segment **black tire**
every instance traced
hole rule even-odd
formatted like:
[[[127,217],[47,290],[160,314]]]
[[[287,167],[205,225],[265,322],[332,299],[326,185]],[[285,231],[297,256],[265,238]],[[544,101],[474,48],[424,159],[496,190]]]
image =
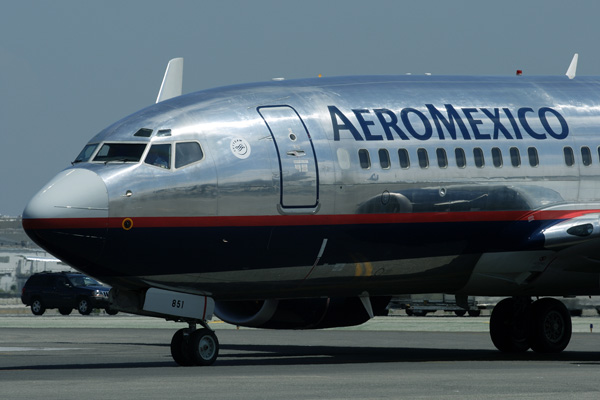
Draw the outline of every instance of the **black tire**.
[[[455,310],[454,312],[456,316],[461,317],[465,315],[467,311],[465,310]]]
[[[92,308],[89,299],[85,298],[81,298],[78,303],[78,312],[82,315],[88,315],[92,312]]]
[[[72,310],[72,308],[68,307],[61,307],[58,309],[60,314],[66,316],[71,314]]]
[[[34,315],[43,315],[46,309],[44,304],[43,303],[40,298],[34,298],[31,304],[31,310]]]
[[[583,314],[583,310],[581,309],[572,309],[574,310],[569,310],[570,317],[571,316],[581,317]]]
[[[522,320],[520,322],[515,315],[514,299],[510,298],[506,298],[501,301],[493,308],[490,320],[490,335],[493,343],[499,351],[507,353],[516,353],[528,351],[529,347],[526,322]]]
[[[192,358],[197,366],[208,366],[213,364],[218,357],[219,347],[219,342],[214,332],[209,329],[204,328],[194,331],[190,336],[190,346]]]
[[[558,353],[564,350],[570,342],[572,331],[572,326],[571,317],[568,310],[564,304],[558,300],[551,298],[543,298],[533,303],[531,313],[531,321],[529,329],[529,341],[533,350],[542,353]]]
[[[105,310],[105,312],[109,315],[114,315],[118,314],[118,311],[116,310],[111,309],[110,307],[106,307]]]
[[[479,317],[481,314],[481,310],[469,310],[468,313],[469,316],[474,317]]]
[[[409,308],[405,309],[406,314],[409,316],[413,316],[414,314],[412,309],[407,309]]]
[[[170,347],[173,359],[178,365],[183,366],[190,366],[195,365],[194,361],[193,361],[189,343],[189,336],[185,336],[184,333],[187,329],[180,329],[173,335]]]
[[[416,316],[423,317],[427,315],[428,311],[424,310],[413,310],[413,315]],[[434,312],[436,311],[431,311]]]

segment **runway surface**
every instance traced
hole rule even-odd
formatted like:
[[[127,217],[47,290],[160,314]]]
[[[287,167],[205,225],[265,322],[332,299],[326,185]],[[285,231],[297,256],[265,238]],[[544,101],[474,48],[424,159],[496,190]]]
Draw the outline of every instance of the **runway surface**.
[[[585,332],[580,328],[596,321],[600,330],[600,317],[573,320],[578,329],[566,351],[558,355],[541,355],[531,352],[509,356],[495,351],[487,332],[488,318],[402,317],[379,318],[360,330],[291,331],[239,330],[224,324],[213,324],[221,344],[220,357],[212,367],[178,367],[171,359],[169,345],[173,332],[183,325],[140,317],[118,316],[37,316],[0,317],[0,399],[80,399],[84,398],[168,399],[172,398],[231,399],[384,399],[392,398],[521,399],[559,398],[564,399],[600,399],[600,333]]]

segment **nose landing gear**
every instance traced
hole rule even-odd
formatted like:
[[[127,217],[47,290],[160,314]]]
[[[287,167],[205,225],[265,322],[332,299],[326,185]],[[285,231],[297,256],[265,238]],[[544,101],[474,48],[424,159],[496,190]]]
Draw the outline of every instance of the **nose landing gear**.
[[[184,328],[177,331],[174,335],[171,342],[171,354],[175,362],[181,366],[208,366],[213,364],[217,358],[219,350],[219,343],[215,334],[204,321],[199,321],[204,328],[196,329],[196,322],[189,322],[189,328]]]

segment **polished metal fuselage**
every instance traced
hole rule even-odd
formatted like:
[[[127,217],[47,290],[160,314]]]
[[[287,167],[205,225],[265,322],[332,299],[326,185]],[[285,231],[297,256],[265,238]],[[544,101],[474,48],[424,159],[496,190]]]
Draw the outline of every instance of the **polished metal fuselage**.
[[[213,89],[179,97],[151,106],[119,121],[92,138],[89,143],[176,143],[196,140],[203,147],[204,159],[185,167],[165,169],[143,162],[149,146],[139,162],[82,162],[63,172],[84,168],[98,175],[106,187],[107,207],[79,207],[76,217],[65,206],[44,217],[26,210],[25,219],[106,219],[106,227],[92,233],[70,232],[97,240],[96,253],[69,258],[69,249],[54,243],[39,243],[74,266],[111,284],[129,287],[155,287],[210,295],[218,299],[255,299],[369,294],[378,295],[430,292],[500,295],[526,294],[551,295],[600,294],[600,276],[597,221],[600,208],[600,91],[599,78],[382,76],[280,81]],[[569,235],[558,232],[552,248],[543,233],[556,224],[584,214],[591,218],[597,230],[591,235],[568,243]],[[170,131],[170,136],[135,137],[140,128]],[[564,147],[573,148],[575,161],[572,166],[565,165]],[[581,147],[591,148],[592,165],[583,165]],[[475,165],[474,151],[482,150],[486,164],[480,168]],[[409,155],[410,168],[400,166],[399,149]],[[457,147],[466,154],[466,167],[457,166]],[[531,166],[528,155],[534,147],[539,163]],[[502,153],[502,165],[494,165],[492,151]],[[519,166],[511,162],[513,149],[519,150]],[[438,149],[444,149],[446,162],[438,161]],[[425,150],[429,165],[418,165]],[[361,165],[361,155],[368,154],[370,163]],[[59,231],[68,235],[72,227],[62,227]],[[433,118],[436,109],[445,119]]]

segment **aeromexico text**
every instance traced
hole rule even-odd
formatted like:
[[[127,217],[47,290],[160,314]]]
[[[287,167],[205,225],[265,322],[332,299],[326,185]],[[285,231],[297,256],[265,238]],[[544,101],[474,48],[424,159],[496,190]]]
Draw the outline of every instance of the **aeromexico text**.
[[[441,140],[476,140],[521,139],[529,137],[538,140],[550,139],[566,139],[569,133],[569,127],[562,114],[550,107],[533,108],[523,107],[517,109],[503,108],[456,108],[450,104],[445,104],[442,110],[431,104],[425,104],[426,109],[403,108],[399,112],[384,108],[368,109],[352,109],[350,113],[341,111],[337,106],[328,106],[333,128],[334,140],[338,140],[353,137],[356,141],[401,140],[428,140],[435,135]]]

